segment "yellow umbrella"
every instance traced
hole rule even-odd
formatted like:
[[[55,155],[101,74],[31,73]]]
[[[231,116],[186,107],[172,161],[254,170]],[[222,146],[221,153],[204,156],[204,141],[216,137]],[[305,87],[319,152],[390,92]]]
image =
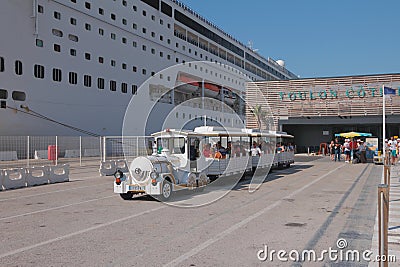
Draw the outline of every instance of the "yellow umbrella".
[[[350,138],[357,137],[369,137],[373,135],[370,133],[351,132],[346,132],[348,133],[343,133],[335,134],[335,136],[340,137]]]

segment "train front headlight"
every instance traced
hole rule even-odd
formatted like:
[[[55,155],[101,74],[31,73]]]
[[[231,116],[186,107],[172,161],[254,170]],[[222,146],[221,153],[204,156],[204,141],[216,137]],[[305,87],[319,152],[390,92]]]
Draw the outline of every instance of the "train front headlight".
[[[122,179],[124,175],[124,174],[121,170],[117,170],[114,174],[116,184],[119,185],[121,184]]]
[[[152,171],[150,174],[151,182],[153,186],[156,186],[157,184],[157,179],[159,176],[159,175],[156,171]]]

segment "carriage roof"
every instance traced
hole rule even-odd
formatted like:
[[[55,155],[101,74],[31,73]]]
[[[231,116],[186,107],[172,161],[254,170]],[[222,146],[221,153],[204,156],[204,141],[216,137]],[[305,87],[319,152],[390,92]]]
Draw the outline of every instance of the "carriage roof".
[[[225,137],[229,136],[234,137],[282,137],[293,138],[293,136],[283,132],[261,131],[254,129],[227,128],[211,126],[203,126],[199,127],[195,127],[194,131],[185,130],[167,129],[160,132],[154,133],[151,135],[156,138],[159,137],[198,137],[202,136],[221,137]]]

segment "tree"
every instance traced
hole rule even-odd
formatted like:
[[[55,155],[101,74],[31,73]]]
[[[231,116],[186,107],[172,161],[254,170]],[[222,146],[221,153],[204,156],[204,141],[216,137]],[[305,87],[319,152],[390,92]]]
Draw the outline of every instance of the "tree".
[[[252,112],[255,116],[257,120],[258,127],[261,131],[262,124],[262,121],[265,120],[266,114],[267,113],[263,110],[261,105],[257,105],[253,108]]]

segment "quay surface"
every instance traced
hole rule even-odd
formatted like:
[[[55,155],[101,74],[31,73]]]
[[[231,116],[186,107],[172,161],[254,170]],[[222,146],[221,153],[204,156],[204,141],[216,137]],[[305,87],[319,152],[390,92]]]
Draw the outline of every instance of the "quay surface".
[[[376,239],[377,187],[381,180],[382,166],[370,164],[349,164],[330,161],[328,157],[296,156],[296,162],[291,168],[272,171],[259,190],[252,194],[246,190],[250,179],[244,179],[227,195],[214,203],[198,208],[176,208],[156,201],[146,196],[139,196],[130,201],[123,201],[119,195],[113,193],[113,177],[100,177],[97,163],[89,164],[83,168],[76,167],[71,169],[70,182],[0,192],[0,232],[2,239],[0,246],[0,266],[223,266],[368,266],[369,262],[331,262],[327,256],[321,261],[287,262],[279,261],[275,252],[273,260],[260,261],[257,254],[267,246],[269,251],[315,250],[318,256],[322,250],[337,249],[339,239],[346,241],[346,249],[362,251],[375,249]],[[391,217],[389,247],[390,252],[397,255],[397,263],[388,264],[395,267],[399,261],[400,197],[397,166],[392,171]]]

